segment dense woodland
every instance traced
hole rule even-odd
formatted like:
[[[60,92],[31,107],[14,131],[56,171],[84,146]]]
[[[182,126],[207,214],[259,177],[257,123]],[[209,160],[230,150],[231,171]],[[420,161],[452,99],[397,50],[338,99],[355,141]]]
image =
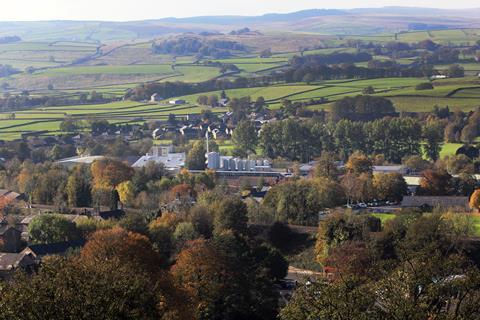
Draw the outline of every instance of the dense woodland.
[[[230,57],[234,51],[247,51],[246,47],[238,42],[225,40],[213,40],[203,41],[202,39],[194,38],[179,38],[181,39],[167,40],[157,43],[152,44],[152,51],[157,54],[172,54],[181,56],[194,55],[200,58],[203,57],[210,57],[218,59]]]

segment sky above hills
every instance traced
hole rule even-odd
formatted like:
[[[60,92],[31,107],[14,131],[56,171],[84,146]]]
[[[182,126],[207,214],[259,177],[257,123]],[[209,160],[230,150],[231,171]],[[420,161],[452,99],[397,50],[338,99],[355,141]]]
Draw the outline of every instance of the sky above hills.
[[[130,1],[108,0],[3,0],[0,12],[0,21],[52,20],[96,20],[125,21],[149,19],[157,19],[167,17],[186,17],[208,15],[259,15],[267,13],[283,13],[315,8],[335,8],[344,9],[348,8],[394,6],[410,6],[444,8],[455,9],[480,7],[478,0],[460,0],[454,1],[436,0],[338,0],[333,2],[321,0],[238,0],[178,0],[174,1],[160,0],[140,0]]]

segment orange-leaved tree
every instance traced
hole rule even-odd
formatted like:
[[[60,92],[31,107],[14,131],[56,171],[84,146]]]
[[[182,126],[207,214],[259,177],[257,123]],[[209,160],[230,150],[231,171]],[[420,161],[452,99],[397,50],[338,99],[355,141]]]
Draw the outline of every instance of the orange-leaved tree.
[[[98,160],[93,162],[91,166],[91,170],[94,188],[107,187],[114,187],[118,185],[122,182],[130,180],[133,176],[134,172],[132,168],[127,164],[123,162],[116,160],[107,158],[107,159]]]
[[[119,227],[97,231],[90,236],[86,244],[81,251],[80,255],[80,259],[86,263],[90,262],[94,264],[100,261],[117,259],[124,263],[129,264],[147,271],[153,272],[158,271],[161,265],[161,260],[158,254],[154,249],[149,239],[145,236],[140,234],[127,231]]]
[[[479,213],[480,211],[480,189],[478,189],[474,191],[470,198],[470,200],[469,204],[471,209],[476,209]]]

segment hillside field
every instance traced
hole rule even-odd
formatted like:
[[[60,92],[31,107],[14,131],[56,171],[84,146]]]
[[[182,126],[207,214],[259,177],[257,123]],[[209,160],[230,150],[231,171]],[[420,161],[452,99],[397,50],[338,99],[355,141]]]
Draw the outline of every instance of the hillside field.
[[[346,80],[322,81],[308,84],[304,83],[281,84],[263,87],[224,90],[229,98],[249,96],[253,99],[263,96],[271,109],[281,108],[283,99],[288,99],[295,102],[307,101],[311,99],[327,99],[325,104],[310,106],[310,109],[328,109],[334,101],[346,96],[352,96],[361,94],[363,88],[370,86],[374,87],[376,94],[391,99],[395,107],[399,111],[421,112],[430,111],[436,106],[442,107],[447,106],[452,110],[471,111],[480,105],[480,85],[476,78],[460,78],[457,82],[453,79],[438,80],[434,82],[434,89],[418,91],[414,89],[415,85],[427,79],[407,78],[391,78],[387,79]],[[186,105],[173,106],[164,101],[160,104],[151,104],[129,101],[119,101],[106,104],[42,107],[24,111],[15,112],[15,120],[8,120],[11,116],[10,112],[0,114],[0,139],[11,139],[18,138],[21,133],[40,130],[57,131],[59,122],[67,118],[84,119],[98,118],[98,119],[130,121],[135,120],[146,121],[166,118],[170,113],[180,116],[199,113],[203,110],[211,108],[206,106],[199,106],[196,101],[200,95],[220,95],[221,91],[202,93],[177,97],[176,98],[186,100]],[[108,95],[121,97],[130,86],[125,84],[115,86],[101,86],[87,89],[53,90],[52,94],[75,97],[81,93],[93,90]],[[208,70],[214,73],[218,71],[214,68],[188,66],[184,67],[191,72],[190,79],[197,77],[208,76],[195,69]],[[226,108],[213,108],[213,112],[225,112]],[[166,70],[163,65],[157,70]],[[39,123],[34,121],[43,121]]]

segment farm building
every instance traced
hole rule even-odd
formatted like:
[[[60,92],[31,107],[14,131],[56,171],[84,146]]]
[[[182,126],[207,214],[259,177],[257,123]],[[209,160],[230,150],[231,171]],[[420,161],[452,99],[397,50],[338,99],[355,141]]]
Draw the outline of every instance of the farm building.
[[[444,79],[449,78],[445,75],[434,75],[429,78],[432,80],[440,79]]]
[[[186,103],[186,101],[181,99],[177,99],[175,100],[171,100],[170,99],[169,104],[174,105],[182,105]]]
[[[14,253],[19,251],[21,248],[21,232],[14,227],[10,225],[1,224],[0,227],[0,235],[1,251],[6,252],[10,252]]]
[[[160,101],[163,100],[163,96],[162,98],[159,94],[155,93],[152,96],[151,94],[150,102],[155,103]]]
[[[72,157],[59,160],[56,163],[68,168],[74,167],[75,165],[80,164],[91,165],[94,161],[99,160],[101,160],[105,158],[104,156],[79,156],[75,157]]]
[[[219,105],[223,107],[227,107],[230,100],[231,99],[225,98],[219,100]]]

